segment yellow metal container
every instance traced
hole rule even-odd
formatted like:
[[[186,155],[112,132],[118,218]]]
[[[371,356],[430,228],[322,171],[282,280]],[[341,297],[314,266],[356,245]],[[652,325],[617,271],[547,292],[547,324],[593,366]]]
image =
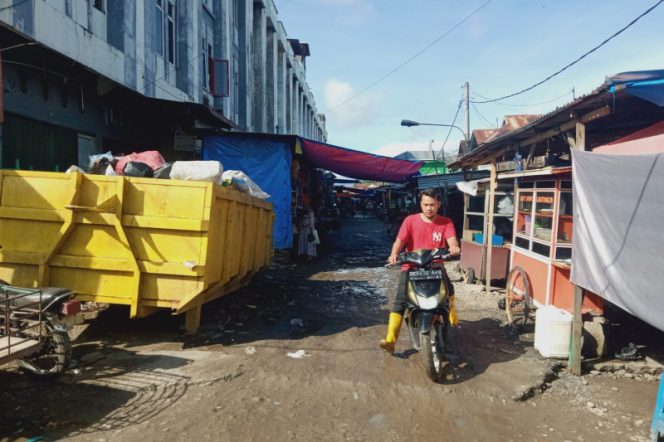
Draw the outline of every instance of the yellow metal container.
[[[252,275],[269,264],[272,253],[272,229],[274,214],[270,203],[211,183],[93,175],[0,170],[0,278],[16,286],[59,286],[74,289],[81,300],[130,306],[130,317],[142,317],[160,308],[172,309],[177,313],[186,313],[186,329],[192,333],[198,328],[201,304],[248,284]]]

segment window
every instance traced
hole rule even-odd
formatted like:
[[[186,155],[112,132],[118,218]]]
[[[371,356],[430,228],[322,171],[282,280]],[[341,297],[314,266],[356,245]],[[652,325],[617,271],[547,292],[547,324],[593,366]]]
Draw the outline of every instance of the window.
[[[95,8],[102,12],[105,12],[105,8],[104,1],[106,0],[93,0],[93,4],[94,8]]]
[[[484,194],[480,194],[476,196],[468,196],[468,202],[467,211],[469,212],[484,213],[485,205],[485,199]]]
[[[551,188],[556,189],[556,181],[539,181],[527,189],[519,188],[517,210],[517,223],[516,234],[519,238],[514,242],[516,246],[547,258],[566,259],[571,251],[572,218],[571,213],[572,191],[542,190]],[[554,217],[556,205],[558,205],[559,211],[557,217]],[[552,236],[557,225],[557,237]],[[557,247],[553,250],[553,244],[562,247]]]
[[[568,191],[560,191],[558,230],[557,239],[558,244],[571,244],[573,228],[573,201],[572,192]]]
[[[235,45],[238,45],[239,39],[239,33],[238,29],[240,22],[239,15],[240,17],[239,4],[239,0],[232,0],[232,10],[233,32],[233,41]]]
[[[511,241],[512,235],[514,207],[513,193],[509,191],[497,191],[494,198],[493,234],[502,236],[505,241]],[[463,240],[472,241],[475,233],[485,233],[486,229],[485,209],[487,205],[488,194],[483,191],[474,196],[467,195],[467,199]]]
[[[554,192],[537,192],[535,200],[535,220],[533,236],[538,239],[543,240],[550,243],[552,238],[553,218],[553,214]]]
[[[167,34],[168,62],[175,65],[175,5],[174,0],[168,0],[167,29]]]
[[[239,121],[240,104],[239,91],[239,59],[236,53],[233,57],[233,92],[233,109],[234,121],[237,122]]]
[[[175,39],[176,35],[175,16],[176,12],[174,0],[156,0],[155,29],[155,51],[160,55],[166,57],[169,64],[175,64],[176,50],[176,43]]]
[[[163,56],[164,52],[164,34],[163,30],[164,20],[163,4],[163,0],[156,0],[155,30],[155,50],[158,54]]]

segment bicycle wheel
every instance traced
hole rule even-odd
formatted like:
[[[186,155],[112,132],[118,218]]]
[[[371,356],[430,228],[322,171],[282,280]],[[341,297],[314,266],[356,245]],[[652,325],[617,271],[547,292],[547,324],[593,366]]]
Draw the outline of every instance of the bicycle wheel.
[[[507,316],[507,322],[512,325],[520,329],[524,327],[529,317],[532,306],[532,293],[530,283],[526,273],[521,267],[517,266],[510,270],[507,280],[506,289],[505,309]]]

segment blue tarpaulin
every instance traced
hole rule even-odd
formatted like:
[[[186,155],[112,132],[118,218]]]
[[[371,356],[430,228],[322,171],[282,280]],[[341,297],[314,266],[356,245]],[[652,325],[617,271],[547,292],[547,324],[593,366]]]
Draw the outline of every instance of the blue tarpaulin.
[[[664,107],[664,70],[654,70],[650,71],[640,71],[626,72],[613,76],[606,81],[609,88],[609,92],[614,93],[619,90],[623,89],[629,94],[651,102],[660,107]]]
[[[291,177],[292,149],[288,141],[273,140],[257,137],[225,135],[205,136],[203,141],[202,156],[204,160],[216,160],[221,162],[225,170],[240,170],[245,173],[266,192],[272,196],[266,200],[274,205],[275,218],[273,229],[273,243],[275,249],[286,249],[292,247],[291,184]]]

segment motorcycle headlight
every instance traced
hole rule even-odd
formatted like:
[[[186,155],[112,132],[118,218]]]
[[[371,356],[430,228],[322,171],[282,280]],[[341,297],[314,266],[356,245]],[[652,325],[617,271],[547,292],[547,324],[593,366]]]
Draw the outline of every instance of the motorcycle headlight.
[[[427,310],[431,310],[435,309],[438,305],[438,298],[437,296],[425,297],[417,295],[416,294],[417,301],[420,308]]]

